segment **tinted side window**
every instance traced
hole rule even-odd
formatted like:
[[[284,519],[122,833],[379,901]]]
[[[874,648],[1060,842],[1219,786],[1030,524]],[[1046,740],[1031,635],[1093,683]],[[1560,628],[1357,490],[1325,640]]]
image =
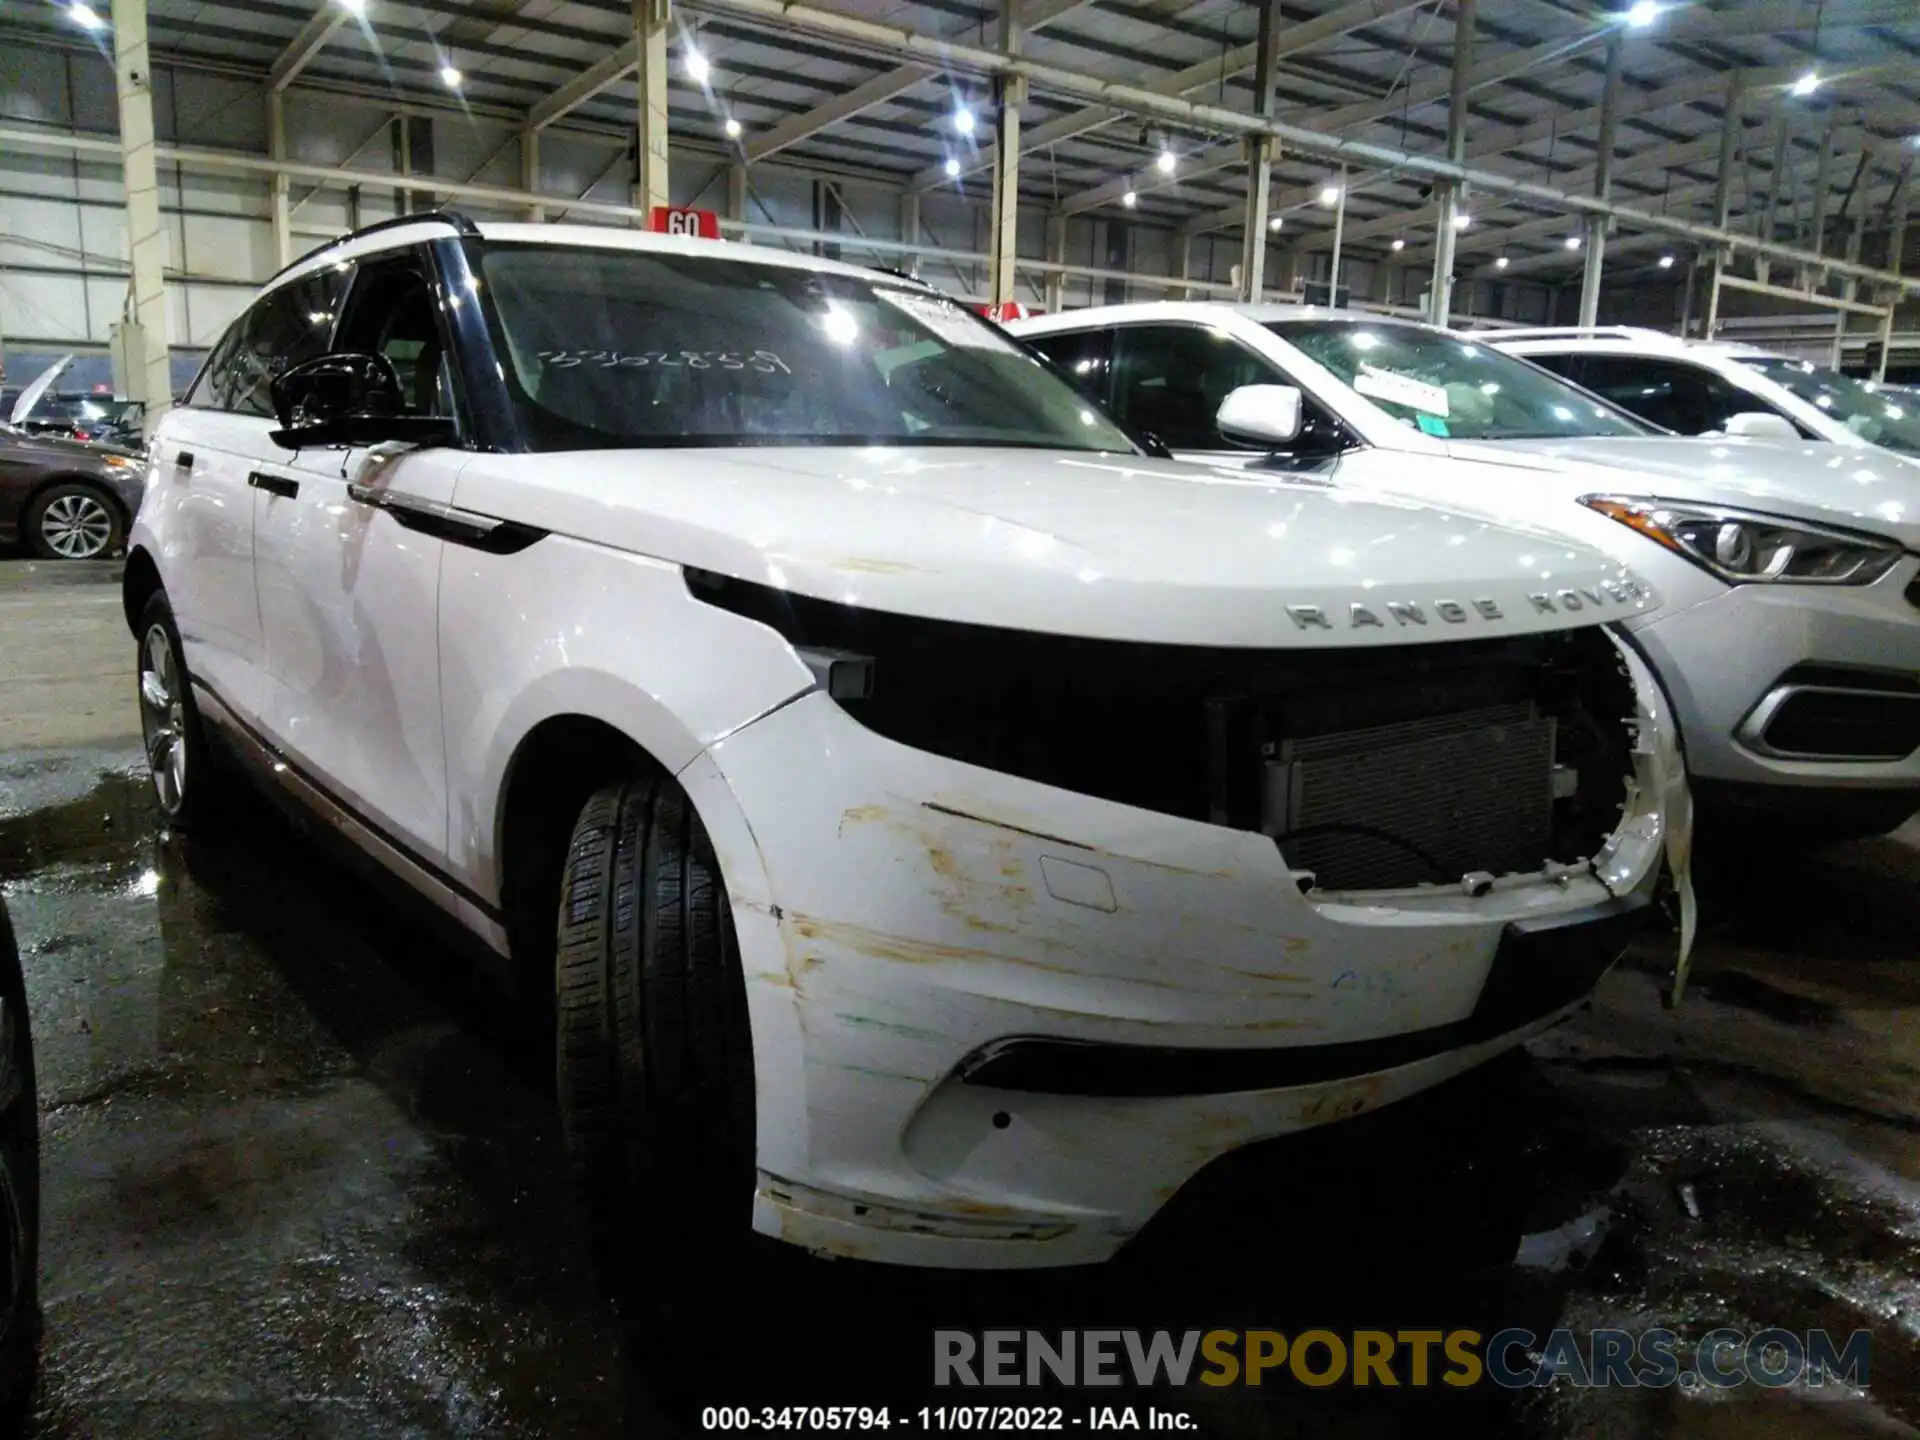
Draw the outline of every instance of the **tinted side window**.
[[[1723,430],[1731,415],[1770,408],[1765,404],[1708,370],[1687,363],[1634,356],[1593,354],[1584,356],[1584,383],[1589,389],[1652,422],[1687,436]]]
[[[1109,401],[1111,374],[1112,332],[1091,330],[1072,333],[1045,334],[1025,339],[1025,343],[1051,360],[1075,387],[1097,403],[1106,406]]]
[[[1124,425],[1153,434],[1174,450],[1226,450],[1246,448],[1221,438],[1213,421],[1226,395],[1242,385],[1286,382],[1273,366],[1230,336],[1196,326],[1153,325],[1124,328],[1117,337],[1114,360],[1114,412]]]
[[[1529,353],[1520,356],[1574,384],[1592,389],[1586,364],[1587,357],[1578,353],[1556,354]]]
[[[229,327],[210,352],[200,371],[183,400],[184,405],[201,408],[219,408],[220,403],[215,394],[215,377],[221,373],[233,348],[239,343],[239,336],[246,317],[244,314]]]
[[[327,352],[343,272],[331,266],[263,296],[237,323],[211,359],[202,381],[210,388],[212,404],[217,408],[269,417],[273,415],[269,383],[288,366]]]
[[[438,305],[425,256],[405,253],[360,264],[336,338],[336,350],[379,353],[395,364],[408,414],[449,418],[456,416],[451,360],[439,326]]]

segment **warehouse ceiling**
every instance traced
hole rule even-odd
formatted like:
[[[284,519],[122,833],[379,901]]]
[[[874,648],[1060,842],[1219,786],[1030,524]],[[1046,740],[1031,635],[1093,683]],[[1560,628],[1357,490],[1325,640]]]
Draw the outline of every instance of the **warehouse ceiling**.
[[[1770,208],[1778,237],[1807,245],[1822,181],[1827,218],[1878,225],[1920,146],[1920,7],[1907,0],[1737,0],[1600,9],[1563,0],[1481,0],[1471,57],[1468,163],[1572,191],[1591,191],[1609,39],[1624,36],[1613,198],[1643,210],[1710,219],[1726,91],[1736,72],[1746,86],[1730,197],[1734,228],[1758,232]],[[988,195],[992,121],[987,83],[738,14],[737,7],[694,0],[677,7],[669,124],[679,140],[912,188]],[[535,114],[617,50],[631,34],[630,6],[615,0],[483,0],[471,5],[365,0],[361,13],[271,0],[151,0],[151,40],[161,59],[266,74],[311,50],[298,83],[498,113]],[[1443,0],[1284,0],[1277,12],[1276,118],[1322,132],[1421,154],[1444,154],[1456,6]],[[1238,230],[1247,176],[1237,141],[1096,109],[1036,87],[1023,111],[1022,204],[1058,210],[1123,213],[1194,232]],[[1258,8],[1242,0],[1026,0],[1026,14],[1040,18],[1022,51],[1038,63],[1251,113]],[[1354,253],[1400,248],[1409,262],[1425,255],[1433,226],[1426,180],[1359,170],[1348,176],[1345,242]],[[1459,246],[1468,267],[1505,258],[1521,271],[1576,265],[1567,217],[1488,196],[1467,201],[1472,221]],[[963,0],[835,0],[829,8],[972,47],[996,46],[998,12]],[[1274,206],[1290,242],[1310,249],[1328,242],[1330,162],[1282,153],[1274,174]],[[622,73],[566,113],[566,123],[614,130],[632,124],[633,75]],[[6,26],[9,37],[73,44],[73,27],[52,7]],[[1645,235],[1627,239],[1650,263],[1662,242]],[[687,72],[693,51],[707,62],[704,84]],[[441,80],[447,66],[460,74],[457,98]]]

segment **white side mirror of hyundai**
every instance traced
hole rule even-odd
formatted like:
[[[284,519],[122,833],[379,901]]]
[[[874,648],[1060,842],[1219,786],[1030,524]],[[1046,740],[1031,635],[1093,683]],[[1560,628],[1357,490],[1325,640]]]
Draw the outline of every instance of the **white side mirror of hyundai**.
[[[1768,411],[1738,412],[1729,417],[1723,432],[1730,437],[1799,439],[1800,431],[1784,416]]]
[[[1300,433],[1302,421],[1302,396],[1300,390],[1291,386],[1255,384],[1238,387],[1228,394],[1217,412],[1216,425],[1223,437],[1240,443],[1277,447],[1292,443]]]

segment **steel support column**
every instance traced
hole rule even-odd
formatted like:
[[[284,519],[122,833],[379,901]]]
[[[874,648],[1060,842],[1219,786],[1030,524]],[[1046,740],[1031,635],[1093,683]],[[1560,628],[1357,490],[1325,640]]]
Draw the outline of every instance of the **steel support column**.
[[[285,268],[292,259],[290,177],[282,170],[269,177],[276,268]],[[283,91],[270,87],[266,95],[269,150],[270,157],[278,163],[287,159]]]
[[[145,401],[144,432],[149,436],[172,400],[166,304],[163,283],[167,243],[161,221],[152,97],[146,0],[112,0],[119,123],[130,269],[128,316],[136,330],[127,354],[130,398]]]
[[[1812,206],[1810,248],[1824,254],[1826,250],[1826,234],[1828,227],[1829,195],[1832,183],[1832,168],[1835,157],[1835,127],[1833,118],[1830,114],[1821,136]]]
[[[1257,302],[1263,295],[1272,164],[1275,158],[1275,142],[1271,136],[1257,135],[1245,140],[1248,170],[1241,267],[1241,298]],[[1276,0],[1259,0],[1254,96],[1254,114],[1262,118],[1271,117],[1274,111]]]
[[[541,193],[540,133],[536,128],[521,132],[519,139],[520,161],[520,181],[522,189],[533,195]],[[544,205],[536,201],[525,208],[524,217],[528,222],[540,223],[546,220],[546,210]]]
[[[990,236],[989,299],[998,306],[1014,300],[1017,247],[1021,108],[1026,99],[1027,85],[1024,76],[1006,74],[995,81],[997,105]],[[1017,55],[1022,47],[1021,0],[1003,0],[999,23],[999,44],[1004,52]]]
[[[670,204],[668,140],[669,27],[671,16],[670,0],[633,0],[632,19],[636,49],[637,106],[636,125],[636,157],[633,190],[633,205],[643,212]]]
[[[1456,12],[1451,77],[1448,142],[1448,160],[1459,166],[1465,162],[1469,83],[1478,0],[1459,0]],[[1439,188],[1438,228],[1429,293],[1428,319],[1436,325],[1446,325],[1450,311],[1458,217],[1462,212],[1463,188],[1455,181],[1445,181]]]
[[[1741,110],[1744,97],[1744,82],[1740,70],[1731,73],[1724,102],[1714,197],[1714,226],[1723,231],[1728,227],[1731,214],[1733,169],[1740,146],[1741,132]],[[1709,267],[1703,338],[1711,340],[1716,332],[1724,271],[1728,255],[1727,247],[1715,245]]]
[[[1622,74],[1623,36],[1616,32],[1608,47],[1593,187],[1595,197],[1603,201],[1610,199]],[[1609,220],[1604,214],[1586,216],[1584,240],[1583,271],[1578,323],[1584,327],[1597,324],[1599,294],[1602,281]]]
[[[1343,163],[1339,173],[1329,271],[1329,308],[1339,308],[1340,274],[1345,222],[1345,213],[1347,193],[1347,172]]]
[[[1894,204],[1883,268],[1897,275],[1902,272],[1910,210],[1911,189],[1913,180],[1913,163],[1910,158],[1903,164]],[[1896,287],[1885,299],[1887,311],[1882,323],[1880,353],[1875,372],[1875,381],[1884,381],[1890,350],[1895,311],[1902,298],[1902,291]]]
[[[1065,265],[1066,217],[1060,214],[1048,215],[1046,222],[1046,258],[1051,265]],[[1045,275],[1044,306],[1048,313],[1059,313],[1065,306],[1065,274],[1058,270],[1049,270]]]
[[[1776,116],[1767,200],[1762,220],[1762,238],[1770,242],[1775,238],[1779,206],[1782,198],[1782,179],[1786,171],[1786,158],[1789,140],[1787,113],[1783,107]],[[1771,261],[1763,255],[1756,260],[1756,278],[1762,283],[1770,283]]]
[[[741,222],[747,221],[749,175],[747,164],[736,162],[728,166],[727,177],[727,218]]]

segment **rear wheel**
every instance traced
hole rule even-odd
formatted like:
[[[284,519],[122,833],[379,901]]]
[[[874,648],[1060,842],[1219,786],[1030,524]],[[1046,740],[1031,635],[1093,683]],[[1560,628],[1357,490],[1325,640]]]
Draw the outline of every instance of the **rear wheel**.
[[[37,1291],[40,1177],[36,1087],[31,1037],[22,973],[4,906],[0,906],[0,1429],[15,1434],[33,1385],[39,1326]]]
[[[93,559],[115,554],[124,542],[125,522],[118,504],[99,487],[80,481],[62,481],[48,487],[32,500],[26,516],[26,535],[33,550],[42,559]]]
[[[156,800],[169,822],[185,827],[194,827],[213,817],[230,795],[234,783],[210,751],[189,680],[175,623],[165,595],[157,592],[147,602],[139,627],[138,686],[143,738]]]
[[[691,1354],[730,1302],[737,1320],[739,1289],[713,1281],[752,1249],[751,1209],[755,1178],[753,1067],[743,976],[727,896],[710,842],[684,793],[668,777],[656,776],[611,785],[592,796],[576,821],[562,877],[556,970],[558,1088],[573,1177],[602,1274],[640,1353],[657,1360]]]

